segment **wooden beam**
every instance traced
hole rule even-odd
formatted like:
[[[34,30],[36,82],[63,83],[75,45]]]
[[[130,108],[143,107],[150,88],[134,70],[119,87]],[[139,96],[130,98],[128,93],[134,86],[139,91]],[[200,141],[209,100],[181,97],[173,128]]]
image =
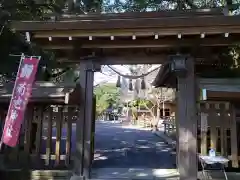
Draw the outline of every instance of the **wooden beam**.
[[[239,87],[240,83],[240,78],[199,78],[198,81],[200,84],[200,86],[204,88],[204,85],[209,85],[213,86],[211,85],[218,86],[227,86],[232,87],[230,86]],[[229,90],[231,90],[230,88]]]
[[[202,39],[198,38],[190,39],[182,39],[180,40],[176,38],[177,39],[169,39],[149,40],[141,40],[121,41],[101,41],[97,43],[91,41],[82,45],[81,47],[84,48],[164,48],[179,47],[177,48],[184,47],[191,47],[212,46],[226,46],[231,45],[240,41],[240,36],[233,38],[225,38],[220,36],[220,38],[206,38]]]
[[[110,38],[111,36],[118,37],[131,37],[133,34],[138,37],[145,36],[152,36],[154,39],[156,34],[160,37],[167,36],[177,36],[181,33],[181,36],[192,35],[198,35],[203,32],[207,35],[220,34],[224,34],[226,33],[231,34],[235,34],[240,33],[239,26],[220,26],[205,28],[207,27],[190,27],[180,26],[182,27],[174,28],[170,27],[156,28],[133,29],[125,29],[97,30],[98,31],[91,30],[85,31],[87,30],[58,30],[58,29],[46,31],[34,31],[33,33],[33,37],[36,38],[46,38],[50,37],[59,38],[67,38],[70,36],[74,38],[85,37],[106,37]]]
[[[83,14],[77,15],[73,14],[67,15],[69,14],[65,14],[59,19],[62,20],[67,20],[71,19],[78,20],[90,20],[88,19],[95,20],[107,20],[112,19],[110,20],[117,19],[133,19],[154,18],[173,17],[177,17],[182,16],[180,17],[195,16],[203,16],[224,15],[223,13],[223,9],[221,8],[213,8],[209,9],[194,9],[178,10],[163,11],[155,12],[131,12],[117,13],[97,14],[89,14],[85,15]]]
[[[36,38],[46,38],[50,37],[59,38],[67,38],[70,36],[74,37],[72,38],[87,37],[106,37],[110,38],[111,36],[118,37],[131,37],[133,34],[138,37],[145,36],[152,36],[154,39],[156,34],[160,37],[167,36],[175,36],[182,35],[180,36],[193,35],[198,35],[203,32],[207,35],[220,34],[228,33],[230,34],[239,33],[239,27],[235,26],[222,27],[220,26],[211,28],[199,27],[188,27],[180,26],[182,27],[174,28],[157,28],[135,29],[124,29],[100,30],[96,31],[92,30],[85,31],[87,30],[60,30],[38,31],[34,31],[34,33],[33,37]],[[221,27],[221,30],[217,29]]]
[[[116,57],[112,56],[100,57],[100,61],[99,62],[104,65],[119,64],[161,64],[167,60],[168,59],[167,55],[144,55],[143,53],[141,57],[140,53],[138,56],[136,53],[136,56],[130,56]]]
[[[73,42],[66,39],[64,40],[54,40],[50,42],[46,41],[36,41],[37,44],[41,45],[43,49],[66,50],[71,50],[83,48],[91,49],[100,49],[98,48],[109,49],[120,48],[124,49],[129,48],[173,48],[196,47],[213,47],[220,46],[218,47],[233,45],[240,42],[240,36],[234,35],[225,39],[224,34],[222,34],[218,36],[211,36],[204,38],[200,38],[200,36],[187,37],[182,39],[178,39],[177,37],[167,38],[159,38],[158,40],[154,40],[154,38],[131,40],[133,39],[119,40],[112,40],[114,41],[103,39],[98,39],[89,41],[89,40],[80,39]]]
[[[168,56],[166,55],[148,55],[144,53],[136,53],[135,55],[131,54],[123,54],[122,56],[114,55],[100,55],[92,58],[92,60],[99,63],[103,65],[122,64],[137,64],[135,63],[142,64],[161,64],[165,61],[167,60]],[[57,61],[63,63],[79,63],[79,62],[81,58],[77,58],[72,59],[68,57],[61,57],[57,58]]]
[[[240,27],[240,16],[221,16],[218,15],[214,16],[197,16],[177,17],[149,18],[136,18],[124,20],[122,19],[117,19],[111,20],[111,18],[108,20],[91,20],[91,18],[88,19],[78,20],[55,21],[13,21],[11,24],[11,28],[17,31],[22,31],[27,32],[36,31],[73,30],[87,30],[85,31],[94,30],[110,30],[117,29],[121,30],[126,29],[135,29],[135,31],[138,29],[145,29],[158,28],[164,30],[161,32],[166,32],[167,29],[174,29],[175,33],[179,33],[179,30],[185,30],[189,29],[190,32],[192,28],[199,31],[200,27],[204,28],[206,33],[211,29],[212,32],[219,33],[223,32],[226,30],[237,30],[237,32],[240,32],[239,25]]]
[[[139,56],[140,54],[155,55],[162,55],[179,53],[182,54],[192,54],[197,56],[197,57],[201,56],[210,57],[216,56],[215,57],[219,56],[219,52],[226,50],[226,46],[218,47],[211,46],[205,47],[201,47],[201,48],[197,45],[193,45],[189,47],[176,47],[168,48],[170,47],[163,48],[159,48],[155,47],[151,48],[125,48],[124,50],[120,50],[115,48],[96,48],[90,49],[92,48],[81,48],[78,42],[78,44],[73,43],[76,48],[74,49],[58,49],[52,50],[55,54],[57,59],[58,58],[64,57],[75,58],[84,58],[90,56],[116,56],[120,57],[124,56]],[[36,43],[43,46],[46,43],[42,42],[36,41]],[[65,43],[67,46],[67,43],[63,42],[59,41],[59,43],[64,44]]]
[[[194,66],[194,62],[192,58],[187,58],[187,67],[188,71],[186,77],[180,76],[178,78],[178,93],[177,106],[178,110],[177,115],[178,121],[177,119],[178,125],[178,150],[177,154],[178,158],[177,163],[178,161],[178,167],[180,175],[180,180],[197,180],[197,173],[198,167],[197,162],[197,116],[196,111],[197,107],[196,102],[196,90],[195,83]]]
[[[59,59],[59,62],[79,62],[79,60],[86,60],[90,57],[94,60],[98,60],[102,58],[108,57],[110,59],[120,59],[118,58],[125,59],[134,59],[153,58],[165,59],[169,54],[173,55],[178,53],[185,54],[191,54],[195,56],[201,63],[205,63],[204,62],[202,58],[205,58],[207,62],[208,61],[211,60],[218,59],[219,55],[219,51],[221,51],[220,47],[204,47],[200,48],[196,45],[197,46],[193,46],[184,48],[176,48],[178,47],[172,48],[127,48],[123,50],[115,49],[111,48],[103,49],[98,48],[98,49],[84,49],[62,50],[58,50],[60,49],[54,50],[54,51],[56,59]],[[221,47],[223,49],[226,47]]]
[[[153,55],[139,54],[135,54],[135,57],[134,55],[118,56],[101,56],[93,58],[93,61],[95,61],[101,64],[102,65],[110,65],[127,64],[131,65],[132,64],[164,64],[169,59],[169,55],[168,54],[162,55]],[[72,59],[67,57],[59,57],[58,59],[57,57],[57,61],[61,63],[71,64],[75,64],[79,63],[80,59],[79,61],[80,58],[76,58]],[[214,56],[207,55],[205,56],[208,56],[208,59],[205,58],[203,54],[203,56],[199,56],[195,58],[196,64],[198,61],[202,61],[204,60],[210,62]]]

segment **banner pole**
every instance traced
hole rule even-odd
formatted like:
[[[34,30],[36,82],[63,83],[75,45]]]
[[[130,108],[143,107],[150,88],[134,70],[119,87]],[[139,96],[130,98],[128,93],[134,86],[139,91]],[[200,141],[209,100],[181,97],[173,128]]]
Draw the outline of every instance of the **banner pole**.
[[[22,54],[9,54],[9,56],[14,57],[22,57]],[[26,55],[24,55],[24,57],[28,57],[37,58],[39,59],[39,57],[41,58],[41,56],[32,56]]]
[[[2,135],[0,142],[0,153],[2,148],[3,142],[3,135],[6,123],[7,122],[5,122],[3,130]],[[25,56],[24,57],[24,53],[22,53],[19,65],[17,75],[20,70],[22,62]],[[8,112],[10,109],[10,105],[12,104],[12,97],[9,104]],[[15,79],[14,89],[13,87],[13,93],[15,90],[16,81]],[[6,114],[8,115],[9,112]]]
[[[0,153],[2,149],[2,145],[3,143],[1,138],[0,145]]]

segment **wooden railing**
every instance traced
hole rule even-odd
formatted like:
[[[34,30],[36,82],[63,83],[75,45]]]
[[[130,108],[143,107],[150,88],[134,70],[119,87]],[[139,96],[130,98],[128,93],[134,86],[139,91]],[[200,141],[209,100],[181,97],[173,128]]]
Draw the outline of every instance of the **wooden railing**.
[[[228,168],[239,168],[240,157],[239,144],[237,141],[237,133],[235,107],[228,102],[220,102],[222,101],[212,102],[209,101],[198,104],[198,119],[196,120],[198,123],[197,135],[198,153],[205,155],[207,155],[210,148],[214,148],[218,154],[227,157],[231,160],[228,164]],[[173,118],[168,118],[163,122],[164,126],[164,133],[169,136],[173,135],[175,130],[176,130],[176,126],[175,122]],[[206,116],[208,118],[203,118]]]
[[[163,126],[164,124],[164,133],[168,135],[170,135],[174,133],[175,131],[176,133],[176,126],[175,117],[171,116],[167,117],[164,117]]]
[[[139,116],[137,121],[137,125],[141,126],[142,127],[150,127],[151,125],[151,117],[147,116],[143,118],[144,117]]]
[[[25,117],[24,123],[22,125],[21,132],[19,138],[19,142],[17,146],[13,148],[8,147],[4,145],[1,154],[1,166],[8,169],[17,169],[21,168],[26,167],[33,169],[67,169],[71,168],[72,153],[73,153],[75,148],[72,142],[75,141],[75,135],[76,129],[75,122],[78,116],[79,108],[75,106],[74,107],[62,106],[55,106],[51,105],[45,106],[37,106],[29,105],[26,112]],[[5,116],[6,118],[7,109],[1,109],[1,129],[3,129],[4,122]]]

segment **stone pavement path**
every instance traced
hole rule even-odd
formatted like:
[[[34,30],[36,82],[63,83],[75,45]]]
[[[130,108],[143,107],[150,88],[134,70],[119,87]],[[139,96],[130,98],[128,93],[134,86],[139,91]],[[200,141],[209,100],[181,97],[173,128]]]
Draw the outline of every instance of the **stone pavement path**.
[[[121,178],[136,179],[156,179],[156,177],[163,177],[167,176],[172,177],[176,177],[175,153],[172,149],[170,145],[165,144],[161,139],[148,130],[137,128],[133,126],[122,126],[121,123],[103,122],[96,122],[95,150],[95,159],[92,172],[93,178],[106,179],[117,179]]]

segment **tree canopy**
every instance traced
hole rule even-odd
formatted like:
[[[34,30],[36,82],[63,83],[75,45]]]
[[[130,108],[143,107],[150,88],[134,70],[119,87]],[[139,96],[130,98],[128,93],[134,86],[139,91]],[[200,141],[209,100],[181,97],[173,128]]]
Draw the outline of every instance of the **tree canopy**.
[[[187,9],[210,8],[213,8],[221,6],[228,6],[230,10],[235,10],[239,8],[238,3],[240,3],[239,0],[203,0],[152,0],[128,0],[124,1],[118,0],[113,1],[109,0],[105,3],[104,10],[107,12],[138,12],[151,11],[168,10],[172,10],[176,9],[180,10]]]
[[[100,114],[104,112],[107,108],[111,106],[112,107],[116,107],[119,105],[120,101],[120,91],[116,86],[115,84],[107,83],[105,84],[100,84],[95,87],[94,92],[94,93],[96,97],[96,108],[97,114]]]
[[[50,18],[50,16],[56,16],[65,13],[77,14],[96,13],[104,13],[133,12],[156,11],[163,10],[186,9],[209,8],[224,6],[228,7],[231,11],[233,13],[239,12],[239,6],[240,0],[162,0],[86,0],[11,0],[0,1],[0,39],[1,67],[0,65],[1,78],[10,80],[15,78],[15,73],[11,72],[16,72],[20,57],[14,57],[8,55],[11,54],[19,54],[24,53],[28,55],[37,55],[41,56],[41,60],[37,77],[38,80],[49,80],[69,71],[74,75],[74,66],[70,67],[56,62],[54,57],[54,53],[50,51],[46,51],[37,46],[32,43],[30,44],[25,42],[25,37],[20,35],[8,28],[8,23],[14,20],[45,20]]]
[[[44,20],[48,18],[45,14],[54,13],[61,13],[64,9],[64,5],[65,1],[57,0],[59,1],[51,0],[15,0],[0,1],[0,42],[1,50],[0,48],[1,58],[1,64],[0,68],[1,76],[1,80],[11,80],[15,79],[16,74],[18,66],[20,60],[20,56],[11,56],[11,54],[16,55],[20,55],[23,53],[29,56],[34,55],[41,56],[41,59],[37,76],[37,80],[49,80],[62,74],[71,69],[70,67],[64,67],[64,65],[57,63],[54,58],[54,53],[50,51],[46,51],[42,49],[36,45],[32,43],[27,43],[25,40],[25,36],[19,34],[8,28],[8,24],[13,20]]]

